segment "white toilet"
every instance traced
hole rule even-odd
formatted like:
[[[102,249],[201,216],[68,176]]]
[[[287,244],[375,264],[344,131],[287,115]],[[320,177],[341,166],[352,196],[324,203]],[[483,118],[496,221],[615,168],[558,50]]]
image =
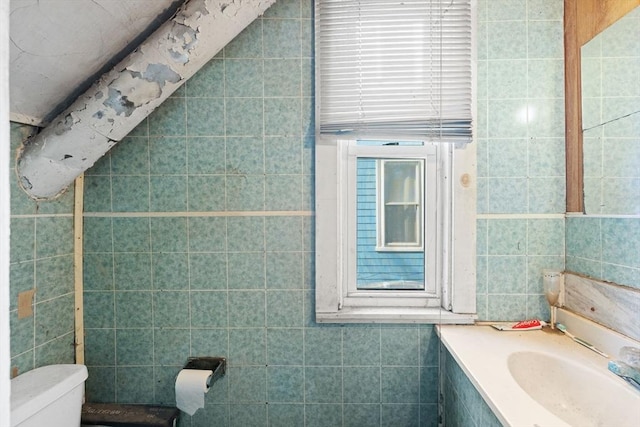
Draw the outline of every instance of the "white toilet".
[[[84,389],[84,383],[88,375],[86,365],[61,364],[45,366],[29,371],[11,380],[11,427],[75,427],[80,426]]]

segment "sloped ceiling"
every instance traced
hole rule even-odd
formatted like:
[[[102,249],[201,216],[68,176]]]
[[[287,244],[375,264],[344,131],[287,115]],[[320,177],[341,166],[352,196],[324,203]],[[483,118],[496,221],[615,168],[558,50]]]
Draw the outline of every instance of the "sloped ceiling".
[[[59,44],[57,53],[48,55],[34,43],[29,44],[28,31],[13,43],[24,51],[25,44],[31,46],[33,59],[44,58],[59,66],[50,70],[47,63],[34,62],[31,77],[19,85],[13,80],[10,87],[26,90],[31,86],[35,86],[31,92],[17,96],[15,100],[42,107],[42,103],[39,91],[53,87],[52,95],[60,95],[56,102],[51,96],[49,107],[63,98],[51,111],[41,108],[40,122],[50,122],[21,145],[16,162],[16,170],[21,187],[34,199],[51,199],[60,194],[83,172],[126,135],[245,28],[265,11],[276,0],[186,0],[171,16],[120,60],[97,78],[89,78],[84,84],[67,75],[78,67],[89,71],[86,63],[81,66],[74,63],[76,53],[89,55],[92,49],[102,52],[108,32],[103,23],[95,25],[104,28],[91,41],[97,44],[92,48],[79,29],[68,32],[72,45]],[[67,91],[49,79],[54,75],[64,77],[69,84]],[[95,0],[61,1],[75,5],[90,3],[96,4]],[[70,12],[79,26],[80,12]],[[37,33],[42,41],[47,38],[46,33]],[[49,15],[43,14],[40,20],[47,21]],[[140,8],[150,4],[148,2],[140,2]],[[96,65],[99,61],[95,57],[90,63]],[[58,38],[53,31],[48,38]],[[126,21],[128,15],[118,14]],[[86,83],[90,84],[89,89],[83,90]],[[31,115],[33,124],[37,117]],[[53,16],[60,16],[57,9]],[[118,0],[124,6],[125,0]],[[113,57],[108,62],[116,62]],[[74,44],[76,39],[83,40]]]
[[[102,74],[116,64],[136,47],[143,40],[169,18],[183,2],[183,0],[10,0],[10,99],[11,121],[40,126],[45,125],[82,93]]]

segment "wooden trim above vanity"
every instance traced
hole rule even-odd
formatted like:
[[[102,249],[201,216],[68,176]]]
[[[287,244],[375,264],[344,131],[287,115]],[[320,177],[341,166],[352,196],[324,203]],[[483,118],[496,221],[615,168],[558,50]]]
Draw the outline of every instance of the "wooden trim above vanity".
[[[564,46],[565,68],[565,133],[566,155],[566,212],[584,212],[583,181],[583,148],[582,125],[581,78],[581,60],[580,47],[640,4],[640,0],[564,0]]]

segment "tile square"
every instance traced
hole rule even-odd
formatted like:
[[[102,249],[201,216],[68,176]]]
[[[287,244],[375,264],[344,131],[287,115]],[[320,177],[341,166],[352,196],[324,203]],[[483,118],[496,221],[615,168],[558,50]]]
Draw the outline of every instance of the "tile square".
[[[343,329],[343,362],[345,366],[379,366],[381,362],[380,337],[381,329],[377,326],[369,327],[351,327]]]
[[[300,21],[295,19],[263,19],[264,49],[264,54],[265,58],[296,58],[300,57],[301,45],[301,32]]]
[[[150,173],[154,175],[171,174],[185,174],[187,170],[187,141],[185,136],[175,137],[155,137],[150,139],[149,144]]]
[[[84,187],[83,206],[84,212],[108,212],[112,210],[111,189],[111,176],[97,176],[85,175]],[[12,210],[15,211],[14,207],[15,203],[11,201]]]
[[[341,370],[334,367],[305,367],[305,403],[342,403],[342,374]]]
[[[197,217],[188,219],[189,233],[189,250],[192,252],[223,252],[226,248],[226,219],[217,217]]]
[[[302,143],[299,137],[266,137],[264,145],[265,147],[265,171],[269,174],[297,174],[302,173]]]
[[[380,383],[381,367],[344,367],[343,372],[344,403],[380,403]]]
[[[304,402],[304,367],[278,366],[269,366],[267,369],[267,397],[269,402]]]
[[[148,218],[112,218],[113,248],[114,252],[150,252],[150,227]]]
[[[151,242],[153,252],[158,253],[181,252],[186,252],[188,247],[187,244],[187,219],[180,217],[166,217],[164,218],[150,218]]]
[[[229,329],[229,357],[228,361],[230,365],[235,367],[243,365],[265,365],[266,360],[265,349],[266,347],[265,328],[245,328],[241,329]]]
[[[35,252],[37,258],[41,258],[66,254],[73,253],[73,247],[73,219],[69,217],[40,217],[36,219]],[[61,239],[60,236],[69,236],[69,238]]]
[[[234,252],[239,252],[264,251],[264,217],[229,217],[227,221],[228,250]]]
[[[302,251],[302,219],[299,217],[267,217],[265,220],[265,238],[267,251]]]
[[[257,174],[264,173],[264,142],[261,136],[256,137],[231,137],[227,138],[226,149],[226,170],[227,174],[237,175],[250,174]]]
[[[74,312],[68,308],[74,307],[73,299],[73,295],[70,294],[36,304],[35,309],[35,339],[34,343],[36,347],[46,342],[73,332],[74,328]]]
[[[269,402],[268,421],[269,426],[276,427],[282,427],[299,426],[304,425],[304,404],[289,404],[273,403]]]
[[[490,256],[488,259],[488,290],[489,294],[503,294],[526,293],[526,276],[527,272],[525,256]]]
[[[115,367],[98,367],[88,366],[89,377],[87,379],[85,385],[85,390],[86,400],[90,402],[101,403],[111,403],[115,401],[115,385],[116,371]]]
[[[381,328],[380,333],[381,344],[380,348],[381,354],[381,364],[384,366],[415,366],[419,365],[420,344],[419,337],[419,329],[415,328],[406,328]],[[356,403],[367,403],[365,402],[353,402]]]
[[[154,329],[154,343],[153,347],[154,359],[156,365],[172,365],[181,367],[185,365],[190,355],[190,333],[189,329]]]
[[[187,135],[192,136],[224,136],[225,132],[225,110],[224,99],[220,98],[187,98]]]
[[[116,331],[115,337],[116,361],[117,366],[134,365],[138,366],[145,365],[149,365],[153,364],[153,354],[154,338],[152,329],[123,329],[121,328]]]
[[[303,346],[304,342],[303,333],[303,329],[294,329],[288,328],[284,329],[274,328],[267,328],[267,364],[271,366],[274,365],[302,365],[304,356]]]
[[[266,427],[267,423],[267,405],[264,403],[238,404],[230,404],[230,427],[239,427],[254,426],[259,427],[261,426]]]
[[[266,402],[266,366],[260,366],[258,367],[230,367],[227,374],[229,377],[229,394],[231,402]]]
[[[112,227],[112,218],[93,218],[89,217],[84,219],[84,236],[83,240],[84,250],[85,253],[98,252],[113,252]],[[11,232],[12,234],[18,231],[11,222]],[[28,259],[33,259],[33,243],[31,243],[31,254]],[[18,259],[14,260],[12,251],[11,256],[11,262],[19,261]],[[11,241],[12,245],[14,241],[19,239],[12,239]],[[28,241],[28,237],[24,236],[25,240]]]
[[[150,192],[149,196],[150,202],[150,210],[156,212],[182,212],[187,210],[187,180],[186,176],[150,176]]]
[[[265,135],[276,136],[300,136],[302,127],[301,118],[301,99],[296,97],[290,97],[286,98],[265,98],[264,103],[264,131]]]
[[[225,206],[226,180],[224,175],[204,176],[192,175],[188,177],[188,210],[191,212],[208,212],[225,211]]]
[[[264,59],[264,96],[268,97],[291,96],[301,96],[301,59]]]
[[[301,289],[303,286],[303,253],[299,252],[268,252],[266,255],[266,284],[268,289]]]
[[[114,329],[85,329],[85,363],[89,366],[94,365],[111,366],[115,365],[115,352],[116,346]],[[12,352],[14,348],[12,343]]]
[[[195,290],[227,290],[227,256],[223,253],[189,253],[189,267],[190,289]]]
[[[182,290],[189,289],[189,272],[188,257],[187,253],[155,253],[153,256],[153,290]]]
[[[191,302],[191,327],[228,327],[228,312],[227,295],[226,291],[196,291],[190,292]]]
[[[136,404],[152,404],[154,400],[154,370],[153,366],[137,366],[133,367],[118,367],[116,370],[116,389],[117,403]]]
[[[527,248],[527,220],[511,219],[499,220],[487,220],[488,242],[488,251],[489,255],[525,255]]]
[[[115,288],[119,290],[151,290],[151,257],[149,253],[116,253],[114,256],[114,266]]]
[[[303,326],[303,291],[270,291],[267,291],[267,326],[272,327],[299,327]]]
[[[344,413],[344,427],[376,426],[380,426],[380,404],[345,404],[343,409]]]
[[[255,175],[233,176],[227,175],[227,209],[231,211],[250,211],[263,210],[265,201],[265,180],[264,175]]]
[[[221,174],[225,172],[225,137],[194,137],[192,136],[187,139],[187,152],[188,170],[189,174]]]
[[[95,328],[115,328],[114,296],[113,292],[89,292],[85,291],[83,296],[84,314],[84,325],[86,329]]]
[[[307,403],[305,406],[305,427],[330,427],[343,425],[342,404],[311,404]]]
[[[124,291],[117,291],[115,294],[115,319],[117,328],[150,328],[152,321],[152,296],[151,292]]]
[[[109,170],[105,168],[110,164],[110,173],[113,175],[145,175],[149,173],[150,169],[149,154],[150,154],[149,143],[149,139],[147,136],[139,137],[127,136],[110,150],[110,162],[105,162],[105,167],[104,174],[109,176]]]
[[[232,59],[230,58],[225,60],[225,97],[259,97],[263,96],[263,75],[264,77],[263,62],[261,59]]]
[[[336,327],[325,327],[321,328],[313,328],[305,330],[305,362],[306,366],[340,366],[342,363],[342,332],[340,328]]]
[[[190,354],[195,357],[207,355],[211,355],[216,356],[229,354],[229,330],[224,328],[210,329],[195,329],[191,328],[191,350]]]
[[[255,291],[230,291],[228,296],[229,302],[229,326],[234,327],[265,327],[265,295],[264,291],[257,290]]]
[[[190,300],[188,291],[153,291],[153,298],[154,322],[154,327],[159,328],[177,328],[190,326]]]
[[[74,264],[73,255],[65,255],[56,257],[36,260],[36,277],[37,299],[42,301],[70,293],[74,292],[74,285],[73,280],[69,280],[74,276]]]
[[[229,289],[265,289],[265,270],[264,266],[265,262],[265,257],[263,252],[249,252],[235,253],[231,252],[227,254],[228,257]]]
[[[270,210],[293,211],[302,209],[302,177],[294,175],[267,175],[265,181],[265,209]]]
[[[150,184],[148,176],[114,176],[111,181],[112,185],[111,193],[112,195],[112,207],[114,212],[144,212],[149,211],[149,200]]]
[[[419,367],[385,367],[381,372],[382,403],[418,403],[419,389]]]
[[[262,98],[226,98],[226,122],[226,136],[262,136],[263,130],[263,102]]]

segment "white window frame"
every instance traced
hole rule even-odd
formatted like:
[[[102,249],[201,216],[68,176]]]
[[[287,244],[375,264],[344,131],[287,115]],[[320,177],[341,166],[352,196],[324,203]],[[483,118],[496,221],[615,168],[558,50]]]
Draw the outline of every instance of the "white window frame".
[[[322,323],[472,323],[476,316],[475,276],[476,198],[475,172],[476,144],[466,144],[458,146],[444,142],[440,143],[439,177],[442,186],[451,190],[442,194],[436,205],[442,208],[449,207],[438,221],[439,233],[441,246],[438,253],[441,258],[438,263],[441,267],[437,274],[438,287],[436,292],[440,300],[410,293],[414,291],[402,291],[402,296],[394,298],[394,291],[362,291],[354,295],[355,282],[355,259],[355,213],[349,214],[348,163],[348,149],[354,145],[336,136],[326,135],[316,135],[316,321]],[[366,151],[378,148],[362,146],[358,148],[360,154],[373,154]],[[401,156],[415,156],[409,151],[417,148],[407,146]],[[442,167],[448,163],[451,167],[448,171]],[[386,152],[384,158],[393,157]]]
[[[408,157],[396,159],[385,156],[383,158],[378,158],[376,162],[376,180],[378,191],[377,190],[376,228],[377,240],[376,251],[383,252],[419,252],[424,251],[425,217],[424,219],[425,192],[432,181],[425,182],[425,167],[426,159],[422,158],[412,158]],[[414,200],[402,202],[387,202],[387,194],[389,191],[386,184],[387,165],[401,162],[406,163],[412,162],[415,163],[414,170],[415,177]],[[386,239],[388,220],[386,207],[393,204],[400,206],[415,206],[417,213],[414,234],[417,239],[413,242],[387,242]],[[430,190],[427,194],[431,194]]]

